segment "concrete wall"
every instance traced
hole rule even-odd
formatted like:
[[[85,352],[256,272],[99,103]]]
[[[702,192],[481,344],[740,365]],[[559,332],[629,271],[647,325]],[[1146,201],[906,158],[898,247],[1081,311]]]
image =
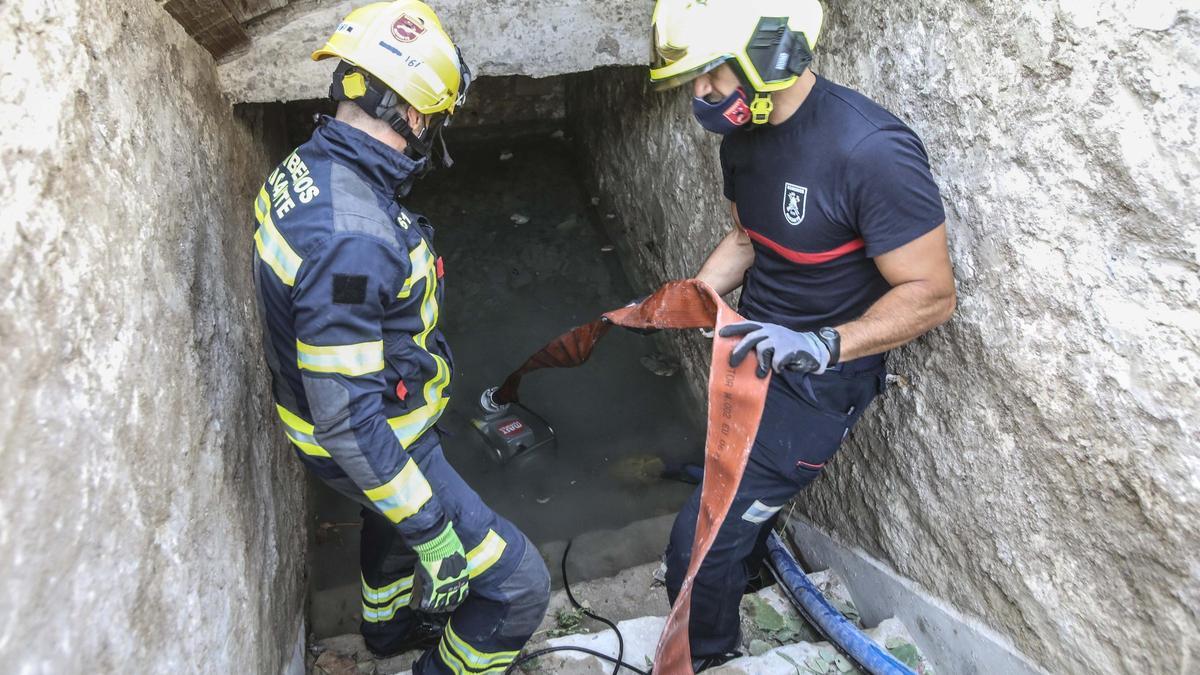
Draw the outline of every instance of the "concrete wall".
[[[1121,3],[1004,1],[989,3],[872,0],[831,4],[817,70],[875,98],[912,124],[925,140],[946,201],[960,293],[959,312],[951,324],[894,355],[890,366],[902,379],[867,417],[839,458],[798,504],[806,516],[1012,639],[1018,647],[1052,672],[1196,672],[1200,667],[1200,351],[1200,244],[1197,147],[1200,16],[1189,2]],[[719,190],[715,144],[689,120],[686,93],[647,94],[640,76],[610,72],[579,76],[568,90],[568,105],[600,191],[619,217],[614,223],[631,271],[646,286],[693,273],[728,223]],[[698,378],[707,359],[699,342],[683,347]]]
[[[521,75],[538,78],[587,70],[598,66],[645,63],[649,55],[649,36],[643,29],[649,22],[653,3],[643,0],[438,0],[432,3],[449,35],[457,42],[476,77]],[[353,9],[365,3],[355,0],[298,0],[248,26],[249,44],[222,57],[219,73],[223,90],[237,102],[265,102],[315,99],[327,96],[333,61],[312,62],[308,56],[322,45],[340,21]]]
[[[7,673],[127,672],[281,672],[299,635],[303,593],[304,503],[299,472],[271,418],[251,282],[252,190],[279,153],[264,142],[264,121],[253,114],[235,118],[218,91],[212,59],[153,1],[88,0],[54,3],[22,0],[0,4],[0,49],[5,55],[0,90],[0,198],[4,206],[0,238],[0,383],[0,465],[0,657]]]

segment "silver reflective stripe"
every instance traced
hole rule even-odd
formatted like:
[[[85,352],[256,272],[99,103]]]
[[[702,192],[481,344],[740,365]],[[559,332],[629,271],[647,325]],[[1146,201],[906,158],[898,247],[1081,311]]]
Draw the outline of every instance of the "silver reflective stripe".
[[[746,511],[743,515],[742,519],[752,523],[762,523],[767,521],[782,508],[782,505],[772,507],[765,504],[760,501],[755,500]]]

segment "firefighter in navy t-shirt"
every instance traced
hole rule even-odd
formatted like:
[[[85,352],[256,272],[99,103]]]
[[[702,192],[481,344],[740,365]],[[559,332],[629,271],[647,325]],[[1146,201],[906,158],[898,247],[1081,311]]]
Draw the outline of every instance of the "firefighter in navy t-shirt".
[[[946,242],[945,214],[922,141],[902,121],[864,96],[814,74],[809,67],[823,18],[819,0],[659,0],[654,17],[656,60],[650,79],[664,89],[692,82],[694,116],[707,130],[724,135],[721,152],[725,196],[730,200],[733,226],[696,275],[723,295],[742,288],[740,311],[748,321],[724,328],[720,335],[740,339],[731,357],[735,365],[750,356],[757,359],[761,377],[774,370],[761,423],[737,497],[695,581],[689,636],[697,670],[728,660],[738,646],[738,605],[762,539],[780,508],[817,477],[885,382],[884,355],[948,320],[955,308],[955,285]],[[700,495],[698,489],[676,520],[667,552],[667,588],[674,601],[688,566]]]

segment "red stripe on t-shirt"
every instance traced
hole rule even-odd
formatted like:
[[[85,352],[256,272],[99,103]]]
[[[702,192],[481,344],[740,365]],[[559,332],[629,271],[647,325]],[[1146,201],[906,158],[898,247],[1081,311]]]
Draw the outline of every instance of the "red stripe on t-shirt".
[[[791,250],[779,244],[756,232],[746,229],[747,234],[755,241],[769,248],[787,260],[800,264],[812,265],[825,263],[866,247],[863,239],[859,238],[850,241],[843,245],[828,251],[812,253]]]

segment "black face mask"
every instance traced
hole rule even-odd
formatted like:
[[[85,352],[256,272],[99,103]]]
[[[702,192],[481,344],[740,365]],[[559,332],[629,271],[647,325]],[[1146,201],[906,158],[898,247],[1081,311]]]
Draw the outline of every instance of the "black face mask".
[[[751,119],[751,112],[744,89],[740,87],[723,100],[715,104],[709,102],[702,98],[693,98],[693,114],[702,127],[711,132],[726,135],[746,125]]]

